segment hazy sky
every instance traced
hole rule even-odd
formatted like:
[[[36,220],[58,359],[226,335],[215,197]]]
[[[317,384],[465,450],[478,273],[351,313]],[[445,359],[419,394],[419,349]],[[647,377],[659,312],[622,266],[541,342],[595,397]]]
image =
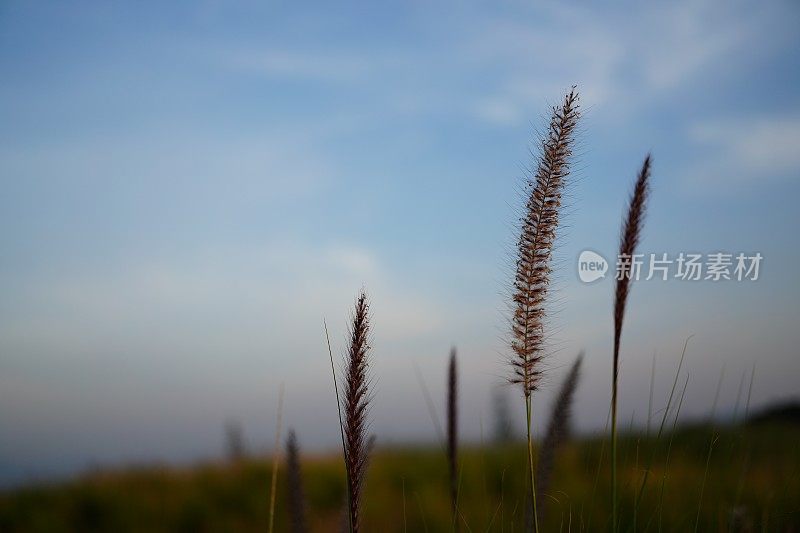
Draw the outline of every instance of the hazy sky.
[[[240,2],[2,2],[0,14],[0,483],[72,471],[88,465],[159,459],[188,460],[221,454],[225,419],[240,419],[252,447],[268,448],[274,429],[278,383],[286,384],[285,419],[308,449],[336,445],[338,432],[322,321],[327,318],[337,356],[343,351],[349,311],[362,285],[372,297],[374,325],[374,430],[382,443],[433,437],[433,428],[413,369],[416,362],[439,405],[448,349],[457,344],[461,359],[464,436],[476,440],[492,430],[490,391],[507,376],[504,316],[519,190],[535,131],[571,84],[578,84],[584,108],[579,150],[560,246],[548,378],[534,401],[536,414],[544,412],[567,366],[581,348],[587,353],[575,414],[582,429],[603,428],[609,401],[612,280],[585,286],[576,279],[576,257],[586,247],[612,257],[628,189],[647,150],[654,154],[653,193],[642,252],[760,252],[764,257],[758,282],[640,281],[633,289],[623,340],[621,419],[646,419],[651,357],[656,356],[656,408],[663,406],[684,339],[694,333],[687,354],[686,416],[707,414],[724,366],[719,412],[731,412],[742,375],[756,367],[753,406],[798,394],[800,332],[797,276],[800,176],[800,9],[796,2],[680,1],[663,2],[407,2],[395,5]]]

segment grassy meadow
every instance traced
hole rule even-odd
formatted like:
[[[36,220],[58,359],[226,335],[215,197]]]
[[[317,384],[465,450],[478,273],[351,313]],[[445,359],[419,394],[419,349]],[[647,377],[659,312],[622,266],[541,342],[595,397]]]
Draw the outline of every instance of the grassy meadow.
[[[641,434],[620,434],[620,530],[631,531],[634,501],[646,464],[652,460],[649,478],[637,515],[637,531],[796,531],[800,526],[800,426],[773,424],[715,429],[704,426],[687,427],[658,438]],[[272,458],[258,457],[235,462],[200,465],[183,469],[153,467],[94,473],[64,484],[25,488],[0,494],[0,532],[35,531],[266,531]],[[451,531],[447,462],[444,450],[435,446],[384,448],[378,443],[369,467],[363,501],[362,526],[365,531]],[[525,492],[524,443],[462,446],[459,491],[460,531],[525,531],[522,496]],[[608,438],[586,438],[567,441],[558,451],[551,489],[539,504],[540,528],[545,531],[602,531],[610,528]],[[303,457],[301,469],[310,531],[340,531],[347,525],[342,511],[345,494],[344,469],[339,455]],[[278,471],[275,531],[288,531],[286,468],[282,461]],[[714,446],[705,472],[711,441]]]

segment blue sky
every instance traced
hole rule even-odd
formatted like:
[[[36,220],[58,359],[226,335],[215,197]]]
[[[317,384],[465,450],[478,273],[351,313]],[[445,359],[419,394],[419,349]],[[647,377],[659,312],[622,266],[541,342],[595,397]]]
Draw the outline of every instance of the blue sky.
[[[548,109],[575,83],[585,109],[560,247],[548,379],[536,403],[543,412],[567,365],[581,348],[588,352],[575,418],[582,429],[604,426],[610,374],[611,282],[581,285],[575,274],[575,258],[584,247],[612,256],[627,191],[645,152],[653,150],[654,189],[642,252],[762,252],[761,280],[754,283],[641,282],[634,289],[623,341],[622,411],[644,421],[652,355],[657,354],[656,398],[665,397],[683,341],[689,334],[687,416],[707,413],[724,366],[720,412],[732,410],[740,377],[755,365],[754,406],[798,393],[797,201],[800,185],[799,7],[793,2],[471,2],[311,5],[208,1],[159,3],[5,2],[0,7],[0,246],[0,477],[6,481],[64,473],[98,462],[190,460],[220,453],[224,420],[239,418],[253,447],[267,447],[274,426],[277,385],[287,384],[286,418],[309,447],[335,446],[337,429],[321,319],[328,319],[336,350],[342,351],[348,314],[358,289],[366,286],[374,304],[374,430],[383,442],[428,438],[434,433],[412,369],[417,363],[437,399],[441,395],[447,351],[455,343],[463,360],[464,435],[475,440],[491,424],[490,391],[504,382],[506,293],[521,179]]]

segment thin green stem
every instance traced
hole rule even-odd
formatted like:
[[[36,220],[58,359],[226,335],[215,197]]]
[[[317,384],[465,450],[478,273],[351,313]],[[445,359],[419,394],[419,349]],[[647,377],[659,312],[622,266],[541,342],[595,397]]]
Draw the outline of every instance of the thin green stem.
[[[618,523],[617,478],[617,390],[616,367],[614,373],[614,379],[612,385],[611,427],[611,449],[612,469],[611,473],[612,495],[612,531],[616,532]]]
[[[274,524],[275,506],[277,486],[277,476],[281,428],[282,424],[282,414],[284,391],[284,383],[281,382],[279,390],[275,441],[275,445],[273,453],[273,462],[271,476],[270,503],[269,514],[268,533],[272,533]]]
[[[402,486],[403,520],[403,529],[404,533],[408,532],[407,531],[406,507],[405,484],[405,479],[401,477],[402,481]]]
[[[528,463],[530,478],[530,483],[531,497],[533,509],[534,529],[535,533],[539,532],[535,483],[535,475],[533,455],[532,436],[531,427],[532,429],[532,410],[531,397],[529,393],[526,397],[527,436],[527,443]]]
[[[704,474],[700,490],[700,493],[698,505],[698,509],[695,523],[694,532],[697,533],[699,526],[700,519],[701,513],[704,490],[708,474],[709,467],[711,456],[713,448],[718,438],[715,434],[710,443],[705,466]]]
[[[686,378],[674,418],[671,432],[667,447],[663,473],[661,481],[658,506],[658,529],[659,533],[662,531],[662,520],[664,507],[663,502],[666,481],[669,470],[669,465],[673,441],[677,428],[677,424],[688,384],[689,376],[687,373]]]
[[[646,430],[646,440],[649,440],[651,432],[652,409],[653,401],[655,378],[656,353],[654,352],[651,365],[650,386],[648,408],[648,414]],[[633,524],[632,528],[634,532],[636,531],[638,516],[638,505],[639,495],[634,486]],[[638,475],[638,446],[637,449],[637,466],[636,471]],[[647,473],[645,472],[643,477],[646,479]]]
[[[595,508],[594,503],[601,470],[605,453],[606,443],[605,437],[600,440],[600,451],[593,487],[589,501],[589,505],[590,521],[593,516]],[[610,421],[610,407],[609,409],[602,435],[606,435]]]
[[[634,515],[635,517],[643,498],[651,468],[654,461],[657,449],[656,445],[660,440],[662,436],[667,418],[670,411],[675,392],[689,341],[695,335],[691,335],[685,339],[683,348],[667,403],[664,409],[662,417],[656,437],[656,441],[653,445],[649,459],[645,467],[644,473],[640,487],[636,497],[636,502],[634,508]]]

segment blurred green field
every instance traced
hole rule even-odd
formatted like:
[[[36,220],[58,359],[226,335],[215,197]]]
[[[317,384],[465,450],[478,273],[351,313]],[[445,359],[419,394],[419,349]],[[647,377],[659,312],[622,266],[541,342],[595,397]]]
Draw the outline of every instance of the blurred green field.
[[[623,531],[631,531],[635,488],[641,482],[644,465],[654,456],[653,466],[637,518],[637,531],[694,531],[699,509],[698,531],[800,531],[800,427],[785,425],[718,429],[700,504],[712,429],[705,427],[686,428],[657,440],[629,434],[621,439]],[[115,531],[267,531],[271,461],[264,457],[245,460],[237,464],[208,464],[185,469],[149,468],[92,474],[64,484],[27,488],[0,493],[0,531]],[[367,479],[364,503],[364,531],[450,531],[446,463],[438,447],[383,448],[379,441]],[[523,500],[525,452],[521,444],[502,446],[475,446],[462,448],[462,472],[460,488],[461,531],[524,531]],[[608,444],[599,438],[586,438],[567,444],[559,453],[550,492],[544,503],[543,531],[604,531],[610,527]],[[304,458],[303,473],[312,530],[337,532],[343,524],[340,511],[344,496],[343,469],[337,456]],[[287,531],[286,501],[284,496],[285,468],[281,464],[277,500],[276,531]]]

